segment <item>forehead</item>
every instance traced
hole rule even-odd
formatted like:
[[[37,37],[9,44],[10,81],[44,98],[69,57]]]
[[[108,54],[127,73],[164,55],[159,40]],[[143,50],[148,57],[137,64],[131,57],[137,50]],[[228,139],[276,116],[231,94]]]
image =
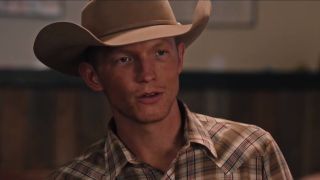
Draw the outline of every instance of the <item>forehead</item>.
[[[117,53],[141,53],[148,50],[152,50],[156,48],[169,48],[176,49],[176,43],[174,38],[159,38],[161,39],[150,40],[127,45],[113,47],[107,46],[96,46],[90,47],[86,50],[85,55],[87,60],[89,60],[93,62],[100,59],[104,59],[110,55]]]

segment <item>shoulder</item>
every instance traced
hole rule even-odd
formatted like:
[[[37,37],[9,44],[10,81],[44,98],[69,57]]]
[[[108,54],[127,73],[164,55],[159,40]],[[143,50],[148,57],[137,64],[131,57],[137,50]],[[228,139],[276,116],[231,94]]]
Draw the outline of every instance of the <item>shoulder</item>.
[[[80,156],[74,159],[73,161],[69,162],[58,169],[51,174],[49,178],[52,179],[84,179],[82,178],[91,179],[100,179],[104,177],[105,171],[105,165],[104,150],[105,140],[100,140],[94,144],[87,149],[87,151]]]
[[[206,129],[214,145],[217,155],[215,160],[216,164],[227,172],[232,172],[241,167],[254,167],[264,169],[265,176],[276,179],[292,179],[290,171],[280,149],[270,133],[257,126],[228,120],[199,114],[194,114],[194,118],[198,119],[202,125],[202,127]]]
[[[194,114],[199,120],[203,126],[207,131],[215,145],[218,156],[220,153],[220,157],[228,153],[232,154],[235,150],[238,153],[242,153],[242,155],[247,156],[253,155],[256,156],[263,156],[267,148],[271,143],[276,143],[270,133],[259,127],[254,125],[243,123],[233,121],[219,118],[216,118],[200,114]]]

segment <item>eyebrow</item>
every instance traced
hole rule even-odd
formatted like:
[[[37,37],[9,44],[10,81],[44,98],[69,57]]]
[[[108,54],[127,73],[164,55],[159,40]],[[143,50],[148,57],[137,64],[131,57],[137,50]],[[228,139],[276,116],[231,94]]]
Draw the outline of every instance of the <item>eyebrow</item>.
[[[153,43],[152,45],[151,43],[149,47],[153,48],[152,49],[164,46],[170,46],[170,47],[172,46],[170,40],[171,39],[160,39],[162,40],[158,40],[158,41]],[[115,53],[130,53],[133,51],[129,48],[131,47],[120,47],[116,48],[117,47],[113,48],[112,48],[110,52],[110,55],[113,55]]]

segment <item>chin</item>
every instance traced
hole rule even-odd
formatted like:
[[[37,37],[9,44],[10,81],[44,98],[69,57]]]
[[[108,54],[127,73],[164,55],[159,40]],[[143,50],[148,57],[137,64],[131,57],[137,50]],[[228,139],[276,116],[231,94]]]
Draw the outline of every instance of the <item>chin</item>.
[[[126,103],[129,104],[135,104],[126,108],[117,108],[117,112],[119,113],[128,120],[133,122],[137,124],[152,124],[159,123],[167,119],[171,112],[175,99],[171,100],[166,99],[168,100],[162,100],[152,105],[144,105],[139,103],[133,102],[135,103]]]
[[[144,114],[139,115],[134,118],[131,118],[136,122],[142,124],[152,124],[161,122],[161,121],[165,120],[168,115],[168,113],[152,113],[148,114],[142,113]]]

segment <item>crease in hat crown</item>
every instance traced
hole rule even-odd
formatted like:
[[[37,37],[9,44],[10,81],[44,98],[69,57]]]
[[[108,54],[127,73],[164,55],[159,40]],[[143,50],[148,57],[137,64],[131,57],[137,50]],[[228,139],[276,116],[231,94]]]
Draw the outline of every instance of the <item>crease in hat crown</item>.
[[[47,66],[57,71],[70,75],[78,76],[78,65],[83,59],[83,53],[89,46],[120,46],[159,38],[170,37],[176,37],[180,41],[185,43],[187,47],[198,37],[205,28],[209,18],[211,10],[211,4],[210,0],[199,0],[194,12],[192,24],[180,24],[177,22],[168,0],[92,0],[83,8],[81,16],[81,25],[70,22],[58,22],[47,25],[38,33],[34,43],[34,53],[39,60]]]
[[[83,9],[81,17],[81,22],[82,26],[86,28],[98,37],[102,37],[111,34],[127,30],[143,27],[158,25],[173,25],[177,24],[176,19],[174,15],[170,5],[168,1],[158,0],[139,0],[138,2],[135,0],[123,0],[119,1],[111,0],[94,0],[87,4],[87,6]],[[145,12],[146,10],[154,12],[149,14],[147,16]],[[116,7],[117,11],[112,11],[109,9]],[[124,25],[123,22],[127,22]]]

